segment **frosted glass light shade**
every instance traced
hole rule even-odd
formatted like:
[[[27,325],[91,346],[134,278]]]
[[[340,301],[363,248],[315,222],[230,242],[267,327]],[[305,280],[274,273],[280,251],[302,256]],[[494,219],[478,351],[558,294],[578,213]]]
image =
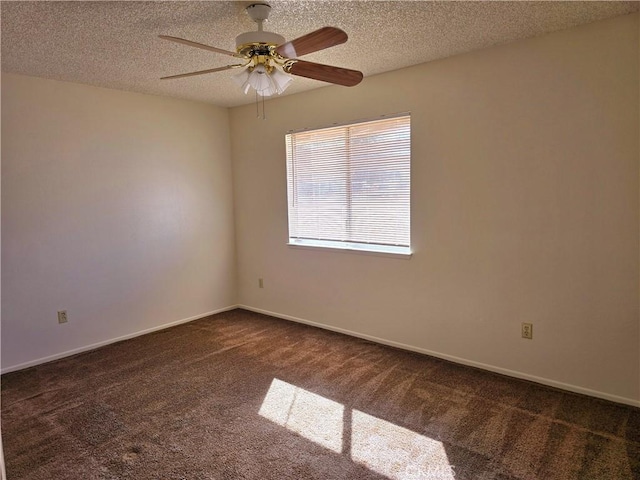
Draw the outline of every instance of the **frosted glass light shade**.
[[[250,87],[249,82],[248,84],[249,72],[248,68],[244,68],[238,73],[232,76],[232,78],[241,88],[246,95]]]
[[[248,82],[260,95],[265,96],[269,96],[276,92],[272,92],[272,83],[265,67],[261,64],[258,64],[249,75]]]
[[[272,80],[276,87],[277,93],[280,94],[284,92],[290,83],[293,79],[292,76],[278,69],[274,69],[270,75]]]
[[[250,71],[248,67],[237,74],[232,76],[233,80],[240,86],[246,95],[251,87],[260,95],[264,97],[283,93],[286,89],[293,78],[277,68],[273,68],[270,74],[263,64],[259,64]]]

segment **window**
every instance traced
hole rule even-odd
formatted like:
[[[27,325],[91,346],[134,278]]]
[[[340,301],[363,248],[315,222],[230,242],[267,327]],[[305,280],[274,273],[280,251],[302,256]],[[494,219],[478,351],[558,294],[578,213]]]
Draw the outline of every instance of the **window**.
[[[403,115],[366,122],[294,133],[286,134],[289,229],[289,244],[372,251],[402,254],[410,254],[410,115]]]

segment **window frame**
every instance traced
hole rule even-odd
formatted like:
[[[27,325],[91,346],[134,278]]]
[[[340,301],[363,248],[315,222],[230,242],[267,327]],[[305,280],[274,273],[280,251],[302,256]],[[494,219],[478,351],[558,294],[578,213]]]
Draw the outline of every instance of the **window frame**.
[[[403,112],[389,115],[382,115],[378,117],[342,123],[335,123],[328,126],[293,130],[288,131],[285,137],[286,161],[287,205],[287,245],[293,247],[319,249],[332,251],[351,252],[398,257],[411,257],[413,252],[411,246],[411,177],[412,151],[411,130],[411,112]],[[316,238],[301,238],[292,236],[292,196],[297,198],[293,192],[292,163],[290,144],[290,135],[340,128],[356,127],[385,120],[392,120],[397,118],[406,118],[408,122],[408,164],[406,168],[408,175],[408,195],[406,219],[408,224],[407,231],[408,245],[390,244],[385,244],[373,242],[363,242],[347,240],[332,240]],[[351,205],[352,197],[350,192],[345,200],[345,205]],[[346,216],[351,219],[351,212]],[[346,136],[350,141],[351,135]]]

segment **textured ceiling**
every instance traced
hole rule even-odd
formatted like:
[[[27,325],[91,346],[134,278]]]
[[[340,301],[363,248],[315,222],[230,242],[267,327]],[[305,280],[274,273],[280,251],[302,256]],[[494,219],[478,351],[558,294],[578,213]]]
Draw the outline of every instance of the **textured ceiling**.
[[[221,106],[234,106],[254,102],[252,94],[245,96],[231,79],[233,71],[162,81],[159,77],[222,66],[237,62],[230,57],[159,39],[160,34],[176,36],[229,50],[235,50],[235,38],[239,33],[257,29],[243,8],[255,2],[184,1],[162,2],[102,1],[38,2],[5,2],[1,2],[2,49],[2,71],[207,102]],[[344,1],[297,1],[271,0],[271,17],[265,24],[265,30],[277,32],[289,40],[324,26],[337,26],[349,34],[348,43],[303,57],[307,60],[355,69],[369,76],[493,45],[533,36],[640,10],[639,2],[562,2]],[[285,94],[321,87],[326,83],[297,77]]]

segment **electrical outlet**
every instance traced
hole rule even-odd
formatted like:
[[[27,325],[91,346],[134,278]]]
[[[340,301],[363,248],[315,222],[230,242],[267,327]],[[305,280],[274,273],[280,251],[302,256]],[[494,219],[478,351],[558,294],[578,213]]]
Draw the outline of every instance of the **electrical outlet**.
[[[522,338],[531,339],[532,339],[532,323],[522,323]]]
[[[57,311],[58,323],[60,324],[67,323],[68,321],[67,314],[67,310]]]
[[[258,284],[259,288],[264,288],[264,285],[263,278],[259,278],[258,280]]]

